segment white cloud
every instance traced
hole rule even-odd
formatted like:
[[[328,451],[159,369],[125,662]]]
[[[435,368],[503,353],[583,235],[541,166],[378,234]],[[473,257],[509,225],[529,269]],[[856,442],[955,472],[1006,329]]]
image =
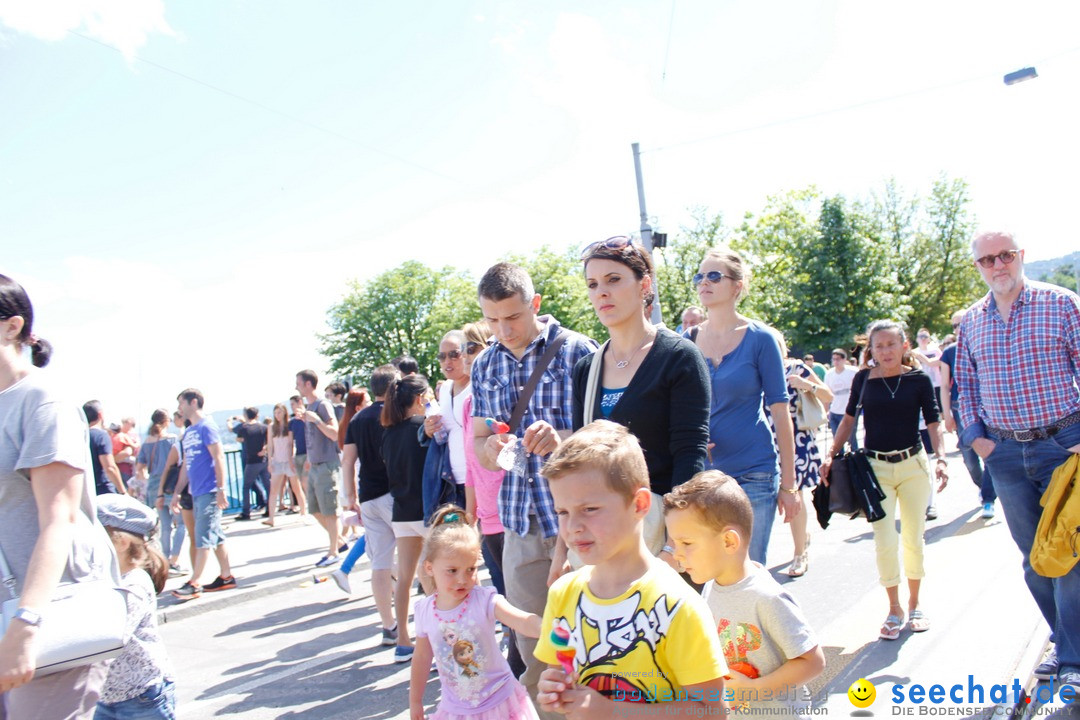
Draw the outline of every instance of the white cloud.
[[[130,62],[138,49],[144,45],[151,34],[175,35],[165,18],[163,0],[45,0],[30,2],[23,0],[0,0],[0,24],[18,32],[49,41],[60,41],[71,31],[81,33],[119,49]]]

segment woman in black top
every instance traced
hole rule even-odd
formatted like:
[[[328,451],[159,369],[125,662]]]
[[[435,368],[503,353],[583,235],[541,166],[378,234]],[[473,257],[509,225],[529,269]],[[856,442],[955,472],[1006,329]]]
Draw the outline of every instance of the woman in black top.
[[[393,381],[389,386],[380,419],[381,424],[385,429],[382,441],[382,455],[389,479],[390,493],[393,497],[392,522],[398,555],[398,573],[394,596],[398,633],[395,662],[406,662],[412,658],[413,645],[408,629],[411,591],[426,533],[423,521],[422,488],[423,469],[427,451],[419,442],[418,433],[423,431],[425,404],[429,397],[430,389],[425,377],[413,374]],[[420,578],[426,592],[430,592],[428,578],[422,574]]]
[[[882,504],[887,517],[872,524],[880,579],[889,598],[889,613],[879,633],[881,639],[896,640],[904,623],[904,612],[899,599],[900,570],[898,541],[902,540],[904,568],[909,583],[908,626],[914,633],[929,630],[929,620],[918,604],[923,569],[925,514],[931,483],[928,460],[920,440],[919,421],[921,412],[930,433],[935,459],[934,473],[941,489],[947,484],[946,465],[938,411],[930,378],[918,366],[911,356],[903,328],[893,321],[878,321],[869,326],[867,351],[871,365],[854,377],[846,413],[837,430],[829,458],[822,465],[822,477],[827,481],[833,457],[840,452],[855,422],[861,396],[865,431],[865,452],[886,497]],[[902,534],[898,537],[895,525],[898,503]]]
[[[589,246],[582,255],[589,298],[598,317],[608,330],[611,338],[597,353],[580,359],[573,371],[573,427],[575,431],[593,419],[607,419],[627,427],[641,442],[649,473],[654,504],[645,523],[645,541],[654,555],[662,552],[665,536],[660,497],[704,469],[709,432],[710,385],[704,358],[691,341],[651,323],[644,312],[654,298],[652,286],[653,267],[646,252],[621,235]],[[594,361],[602,364],[592,389],[595,394],[590,407],[585,407]]]

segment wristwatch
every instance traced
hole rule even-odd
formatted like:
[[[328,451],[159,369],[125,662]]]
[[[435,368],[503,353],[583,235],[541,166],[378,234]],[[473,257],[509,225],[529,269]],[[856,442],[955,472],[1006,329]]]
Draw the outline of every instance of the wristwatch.
[[[42,617],[40,614],[28,609],[19,607],[15,612],[12,617],[34,627],[40,627],[42,623]]]

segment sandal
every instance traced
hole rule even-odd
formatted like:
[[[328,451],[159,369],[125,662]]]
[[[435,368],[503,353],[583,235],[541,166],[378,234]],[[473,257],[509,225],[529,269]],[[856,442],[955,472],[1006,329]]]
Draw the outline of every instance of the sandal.
[[[793,559],[787,572],[788,576],[793,577],[801,577],[808,571],[808,554],[804,552]]]
[[[903,614],[898,615],[894,614],[890,614],[882,626],[879,634],[879,638],[885,640],[898,640],[900,631],[904,624],[904,619]]]
[[[930,619],[919,609],[915,609],[910,612],[908,626],[911,631],[917,633],[926,631],[930,629]]]

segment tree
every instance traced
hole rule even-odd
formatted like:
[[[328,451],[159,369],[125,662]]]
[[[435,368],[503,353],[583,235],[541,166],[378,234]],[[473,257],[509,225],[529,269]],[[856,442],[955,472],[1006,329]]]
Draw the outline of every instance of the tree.
[[[770,196],[760,216],[756,217],[748,213],[739,231],[740,236],[731,245],[743,255],[751,270],[749,293],[740,306],[740,312],[768,323],[787,335],[801,323],[801,303],[796,296],[800,280],[800,266],[807,249],[813,245],[817,236],[815,207],[819,198],[817,189],[811,188]]]
[[[894,318],[902,321],[908,309],[896,292],[896,271],[888,264],[889,254],[872,232],[873,227],[864,209],[856,204],[849,207],[841,195],[822,201],[817,234],[812,243],[805,247],[798,264],[795,304],[798,308],[793,327],[786,331],[793,347],[809,350],[851,347],[854,336],[862,332],[872,320],[882,318]]]
[[[1043,282],[1051,283],[1070,290],[1074,292],[1080,293],[1080,268],[1072,264],[1065,264],[1053,268],[1051,272],[1042,274],[1038,279]]]
[[[943,175],[935,181],[927,205],[927,212],[923,227],[918,234],[912,253],[917,265],[917,271],[903,291],[910,300],[912,310],[909,320],[909,328],[913,331],[920,327],[926,327],[940,334],[949,333],[951,313],[969,306],[983,291],[982,281],[970,260],[969,243],[975,228],[975,220],[969,209],[970,200],[967,183],[961,179],[949,180]]]
[[[654,251],[655,268],[658,288],[658,299],[665,324],[673,329],[680,325],[682,312],[689,306],[700,304],[692,279],[698,270],[705,253],[709,248],[727,242],[730,232],[724,225],[721,214],[709,215],[704,207],[691,210],[695,223],[692,227],[683,226],[678,237],[672,239],[667,247]]]
[[[331,332],[321,337],[321,353],[331,359],[331,373],[368,375],[376,367],[401,354],[412,354],[418,361],[421,372],[432,378],[439,372],[436,357],[438,344],[445,332],[477,319],[480,315],[476,300],[476,283],[466,274],[447,266],[439,270],[432,269],[415,260],[410,260],[395,268],[387,271],[364,283],[353,282],[344,298],[328,311]]]
[[[509,255],[506,260],[522,267],[528,272],[533,282],[535,291],[542,296],[541,313],[551,315],[559,321],[563,327],[576,331],[601,342],[608,338],[607,331],[598,319],[589,301],[579,251],[572,247],[560,253],[544,245],[531,256]]]

